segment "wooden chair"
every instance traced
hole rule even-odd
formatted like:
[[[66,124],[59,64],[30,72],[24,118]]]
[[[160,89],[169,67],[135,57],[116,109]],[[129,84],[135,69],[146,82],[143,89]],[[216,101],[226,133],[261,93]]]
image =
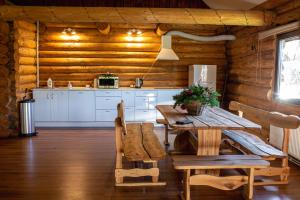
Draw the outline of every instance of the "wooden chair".
[[[181,198],[186,200],[190,200],[190,185],[204,185],[209,186],[223,190],[233,190],[246,184],[244,196],[247,199],[253,199],[253,194],[254,172],[257,169],[262,169],[268,167],[270,163],[261,159],[259,156],[247,155],[231,155],[209,156],[193,156],[184,155],[180,156],[173,156],[173,164],[175,169],[184,171],[183,189],[183,193],[181,194]],[[247,170],[247,175],[221,176],[223,177],[204,174],[191,174],[191,170],[206,170],[209,169],[242,169]]]
[[[158,161],[164,158],[166,154],[159,142],[158,139],[153,131],[153,123],[138,123],[126,124],[124,117],[124,106],[123,101],[118,104],[118,116],[115,121],[116,150],[116,157],[115,180],[115,186],[157,186],[166,185],[166,182],[158,182],[159,176],[159,169],[157,165]],[[152,182],[124,182],[124,177],[144,177],[147,176],[152,176]],[[123,162],[123,158],[132,163],[136,166],[133,168],[125,169]],[[152,166],[149,168],[138,168],[136,163],[146,164]]]
[[[252,154],[260,156],[266,160],[281,160],[281,167],[273,166],[269,167],[265,169],[258,169],[254,171],[255,176],[273,177],[274,178],[279,177],[279,180],[273,180],[257,181],[253,184],[258,185],[265,185],[288,184],[288,177],[290,173],[290,169],[288,165],[288,157],[289,141],[291,129],[297,129],[300,125],[300,118],[296,116],[290,115],[285,115],[281,113],[275,112],[269,112],[259,109],[255,108],[233,101],[230,104],[229,110],[238,111],[240,116],[243,117],[243,114],[250,113],[255,114],[267,121],[271,125],[281,128],[283,128],[284,132],[283,139],[282,148],[279,150],[269,144],[258,137],[248,132],[242,131],[227,130],[223,132],[226,137],[231,140],[227,143],[245,154]]]

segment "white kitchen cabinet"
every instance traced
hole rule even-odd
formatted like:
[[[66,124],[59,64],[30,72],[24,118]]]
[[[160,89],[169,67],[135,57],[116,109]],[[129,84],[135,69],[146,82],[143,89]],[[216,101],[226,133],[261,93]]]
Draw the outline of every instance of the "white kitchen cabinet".
[[[46,91],[40,90],[42,91],[36,91],[33,93],[33,97],[35,100],[34,109],[35,117],[35,121],[51,121],[51,101],[50,94],[51,96],[51,91]]]
[[[68,119],[68,91],[67,91],[46,90],[48,91],[40,91],[34,92],[34,96],[33,96],[36,101],[35,106],[35,121],[67,121]]]
[[[141,96],[146,97],[150,97],[157,96],[157,91],[155,90],[138,90],[140,91],[136,91],[136,95],[137,97]]]
[[[134,107],[135,105],[135,92],[133,91],[122,91],[122,99],[124,102],[125,107]]]
[[[158,90],[157,93],[157,105],[172,105],[176,102],[173,100],[173,96],[178,94],[183,90],[179,89],[177,90]],[[157,111],[157,118],[159,119],[163,119],[163,117],[159,111]]]
[[[121,102],[121,97],[96,97],[96,109],[117,109],[117,104]]]
[[[101,121],[105,122],[114,121],[117,116],[117,110],[96,110],[96,121]]]
[[[135,121],[155,121],[156,119],[156,110],[135,110]]]
[[[94,91],[69,91],[69,121],[83,121],[81,122],[88,121],[95,121],[95,96]]]
[[[180,90],[158,90],[157,95],[157,105],[173,105],[174,103],[173,96],[178,94],[182,91]]]
[[[148,109],[149,105],[148,107],[149,102],[148,101],[148,97],[135,97],[135,102],[136,104],[135,109]]]
[[[35,112],[36,126],[39,127],[113,127],[115,118],[117,117],[117,104],[122,100],[124,100],[125,106],[125,119],[129,122],[140,121],[138,122],[149,121],[154,122],[157,117],[161,117],[159,112],[157,112],[155,106],[158,104],[173,104],[172,96],[180,92],[182,90],[150,89],[103,89],[74,89],[33,89],[33,95],[36,100],[35,107],[34,106]]]
[[[155,109],[156,103],[156,97],[136,97],[135,100],[136,104],[135,109]]]
[[[134,107],[126,107],[124,108],[125,112],[125,120],[128,121],[135,121],[135,112]]]
[[[114,89],[110,90],[107,90],[95,91],[95,95],[97,96],[112,97],[120,96],[120,97],[122,96],[122,92],[118,90],[113,90]]]
[[[68,91],[52,91],[51,95],[51,120],[54,121],[67,121],[68,119]]]

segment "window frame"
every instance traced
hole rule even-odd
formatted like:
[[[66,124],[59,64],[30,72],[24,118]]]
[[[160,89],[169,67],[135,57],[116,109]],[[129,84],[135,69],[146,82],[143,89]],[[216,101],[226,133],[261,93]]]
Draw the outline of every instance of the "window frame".
[[[282,34],[278,35],[276,39],[276,55],[275,60],[276,58],[275,71],[274,84],[273,97],[276,101],[285,103],[289,103],[293,104],[300,105],[300,98],[298,99],[281,99],[278,94],[280,85],[280,77],[281,71],[279,55],[280,57],[280,42],[281,40],[299,36],[299,40],[300,38],[300,29],[297,29],[297,30]]]

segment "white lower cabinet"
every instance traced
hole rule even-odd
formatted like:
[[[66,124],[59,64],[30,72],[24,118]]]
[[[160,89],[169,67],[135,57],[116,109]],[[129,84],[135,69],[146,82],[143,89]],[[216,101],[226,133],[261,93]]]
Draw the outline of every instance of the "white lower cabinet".
[[[95,121],[95,96],[94,91],[69,91],[69,121],[78,121],[82,122],[87,121]]]
[[[35,105],[35,119],[39,121],[68,121],[68,91],[54,91],[50,90],[48,91],[40,91],[34,92],[33,98],[36,100]]]
[[[122,100],[124,101],[125,107],[134,107],[135,105],[135,92],[133,91],[122,91]]]
[[[117,108],[117,104],[121,102],[121,97],[96,97],[96,109],[115,109]]]
[[[135,121],[135,114],[134,107],[126,107],[124,108],[125,112],[125,120],[128,121]]]
[[[114,121],[117,116],[117,110],[96,110],[96,121],[98,121],[109,122]]]
[[[56,92],[52,92],[51,97],[52,98],[51,105],[51,119],[54,121],[68,121],[68,91],[54,91]]]
[[[33,97],[35,100],[34,109],[35,117],[35,121],[39,121],[43,122],[47,121],[51,121],[51,101],[50,94],[51,96],[51,91],[46,91],[42,90],[40,91],[36,91],[33,93]]]
[[[167,105],[173,104],[172,97],[180,92],[182,90],[157,90],[127,89],[123,90],[107,89],[103,90],[85,89],[78,90],[58,89],[34,89],[33,94],[34,98],[36,101],[34,108],[35,112],[35,121],[37,127],[54,127],[58,126],[63,127],[97,127],[114,126],[114,121],[117,116],[117,104],[123,100],[125,104],[125,120],[130,122],[135,121],[149,121],[154,122],[161,115],[156,110],[155,106],[160,104]]]
[[[135,121],[155,121],[156,119],[156,110],[135,110]]]

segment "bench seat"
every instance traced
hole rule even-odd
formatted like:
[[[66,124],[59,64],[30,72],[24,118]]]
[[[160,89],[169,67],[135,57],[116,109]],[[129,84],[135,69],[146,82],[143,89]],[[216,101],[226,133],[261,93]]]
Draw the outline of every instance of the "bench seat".
[[[264,158],[283,158],[287,157],[287,154],[264,142],[263,140],[256,136],[252,134],[245,131],[233,130],[226,130],[222,133],[233,141],[239,144],[249,152],[252,154],[260,156]]]
[[[259,168],[263,168],[269,166],[269,162],[266,161],[255,155],[227,155],[211,156],[207,156],[185,155],[179,155],[177,156],[173,156],[173,162],[174,168],[179,170],[190,169],[236,169]]]
[[[183,189],[185,189],[181,195],[181,199],[190,200],[190,185],[201,185],[208,186],[216,188],[223,190],[233,190],[242,186],[246,185],[244,195],[246,199],[253,199],[254,173],[255,169],[262,169],[266,168],[270,166],[269,162],[264,160],[260,157],[255,155],[229,155],[207,156],[182,155],[178,156],[172,156],[173,164],[175,169],[184,171]],[[247,171],[247,175],[221,176],[217,176],[205,174],[205,170],[210,170],[213,169],[243,169]],[[195,170],[195,174],[191,174],[191,170]]]

